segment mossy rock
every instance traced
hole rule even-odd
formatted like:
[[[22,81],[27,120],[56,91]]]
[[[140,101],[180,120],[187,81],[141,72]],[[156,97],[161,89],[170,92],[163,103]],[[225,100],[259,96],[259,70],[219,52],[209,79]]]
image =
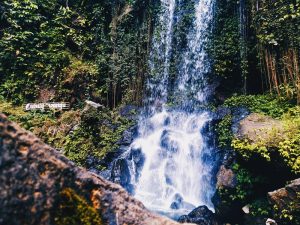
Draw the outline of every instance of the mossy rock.
[[[75,225],[79,224],[84,225],[102,225],[103,223],[98,211],[92,206],[88,203],[86,199],[76,193],[72,188],[66,188],[61,191],[60,196],[59,202],[54,218],[54,224],[59,225]]]

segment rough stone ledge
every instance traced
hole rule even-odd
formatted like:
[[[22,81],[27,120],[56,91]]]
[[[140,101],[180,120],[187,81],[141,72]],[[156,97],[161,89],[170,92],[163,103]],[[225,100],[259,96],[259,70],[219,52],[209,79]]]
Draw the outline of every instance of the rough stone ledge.
[[[132,197],[120,186],[105,180],[97,175],[76,166],[70,161],[54,149],[45,144],[32,134],[24,130],[14,123],[9,121],[6,116],[0,113],[0,224],[53,224],[53,213],[57,204],[57,200],[61,191],[65,188],[71,188],[86,199],[93,207],[97,209],[101,217],[106,224],[113,225],[125,224],[129,225],[178,225],[178,223],[167,218],[156,215],[145,209],[142,203]]]

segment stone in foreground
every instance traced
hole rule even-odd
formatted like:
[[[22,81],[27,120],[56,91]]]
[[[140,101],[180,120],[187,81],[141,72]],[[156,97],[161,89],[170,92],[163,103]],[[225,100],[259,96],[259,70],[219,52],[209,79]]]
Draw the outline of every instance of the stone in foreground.
[[[112,225],[116,224],[147,225],[176,225],[177,223],[171,220],[154,214],[145,209],[142,203],[134,199],[122,188],[118,185],[107,181],[100,177],[94,174],[76,166],[57,151],[41,142],[39,139],[32,134],[22,129],[14,123],[8,121],[4,115],[0,113],[0,224],[12,224],[16,225],[31,224],[107,224]]]

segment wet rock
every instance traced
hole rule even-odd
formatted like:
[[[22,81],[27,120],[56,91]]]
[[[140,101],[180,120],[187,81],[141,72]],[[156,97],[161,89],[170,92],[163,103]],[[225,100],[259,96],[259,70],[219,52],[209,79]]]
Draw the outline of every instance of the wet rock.
[[[237,133],[240,126],[239,122],[243,119],[247,117],[250,113],[249,109],[248,109],[244,107],[236,107],[232,109],[232,126],[231,128],[233,133],[235,134]]]
[[[182,204],[183,200],[182,196],[180,194],[176,194],[174,197],[174,201],[172,203],[170,207],[172,209],[180,209]]]
[[[123,187],[127,187],[130,183],[130,179],[131,179],[129,167],[127,161],[124,159],[118,159],[114,161],[111,172],[111,181],[113,181],[115,183],[119,184]]]
[[[245,214],[243,222],[243,224],[248,225],[265,225],[266,223],[266,218],[259,216],[254,216],[250,214]]]
[[[220,198],[219,191],[217,191],[214,196],[213,195],[212,201],[215,207],[215,214],[218,220],[219,221],[223,223],[241,224],[243,220],[244,214],[243,210],[242,212],[243,203],[242,203],[238,201],[231,201],[229,202],[225,200],[225,202],[223,194]]]
[[[182,208],[187,209],[191,209],[191,210],[195,208],[195,206],[187,202],[185,202],[181,195],[177,193],[176,195],[175,193],[174,200],[170,206],[171,209],[180,209]]]
[[[129,146],[133,141],[134,138],[137,134],[137,126],[133,126],[124,131],[121,138],[116,144],[125,146]]]
[[[227,107],[219,106],[221,107],[218,107],[214,113],[213,118],[216,120],[221,120],[223,118],[227,115],[231,114],[231,110]]]
[[[214,213],[207,208],[207,206],[200,206],[187,215],[185,215],[181,216],[178,220],[178,222],[183,223],[185,222],[198,224],[199,225],[216,225],[218,224],[216,219]]]
[[[133,149],[135,148],[131,149],[128,159],[133,161],[134,162],[136,167],[139,168],[143,166],[145,159],[145,158],[144,154],[143,154],[141,149]]]
[[[29,224],[39,224],[44,225],[53,224],[54,218],[53,214],[57,210],[58,202],[61,198],[62,191],[71,190],[79,196],[92,208],[98,213],[105,224],[116,225],[116,224],[149,225],[155,224],[160,225],[176,225],[177,223],[166,218],[153,214],[144,208],[142,203],[134,199],[122,188],[118,185],[110,182],[95,174],[78,167],[54,149],[46,145],[31,133],[27,132],[14,123],[8,121],[4,115],[0,113],[0,224],[11,224],[18,225]]]
[[[294,213],[290,211],[293,210],[297,209],[295,208],[300,206],[300,197],[299,199],[300,193],[300,178],[297,179],[292,181],[288,185],[283,188],[268,193],[268,197],[269,201],[272,205],[275,205],[278,210],[278,212],[283,212],[284,210],[286,214],[294,214]],[[300,215],[294,215],[299,219],[300,219]],[[293,206],[295,207],[290,207]]]
[[[223,166],[224,164],[225,168],[230,168],[235,161],[236,159],[236,155],[235,150],[234,152],[231,148],[230,150],[224,151],[222,160],[221,161]]]
[[[237,182],[236,180],[236,176],[232,169],[227,169],[223,164],[220,168],[218,173],[217,174],[217,188],[234,188],[236,186]]]
[[[100,160],[96,157],[92,156],[88,156],[86,160],[86,168],[93,169],[93,168],[95,165],[99,165],[100,164]]]

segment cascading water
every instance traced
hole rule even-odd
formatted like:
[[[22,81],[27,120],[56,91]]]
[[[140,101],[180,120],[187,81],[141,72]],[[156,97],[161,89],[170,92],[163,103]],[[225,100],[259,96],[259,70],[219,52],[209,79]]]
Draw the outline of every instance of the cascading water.
[[[141,151],[144,156],[144,162],[140,169],[136,169],[134,159],[131,165],[131,182],[134,188],[135,197],[143,202],[151,210],[167,214],[171,216],[184,214],[201,205],[205,205],[214,210],[211,200],[214,190],[212,183],[213,157],[213,148],[209,146],[205,130],[211,118],[209,112],[199,108],[206,103],[210,93],[208,88],[206,75],[210,72],[210,65],[208,57],[205,51],[205,46],[212,18],[213,0],[195,0],[193,4],[195,9],[194,21],[187,35],[187,45],[182,53],[180,62],[177,66],[178,75],[171,93],[168,93],[168,85],[174,28],[176,24],[175,12],[181,8],[176,6],[181,2],[177,0],[161,0],[161,11],[153,40],[150,62],[151,78],[148,82],[147,87],[149,93],[144,110],[140,117],[138,135],[130,147],[130,152]],[[175,96],[174,107],[167,107],[168,95]]]

